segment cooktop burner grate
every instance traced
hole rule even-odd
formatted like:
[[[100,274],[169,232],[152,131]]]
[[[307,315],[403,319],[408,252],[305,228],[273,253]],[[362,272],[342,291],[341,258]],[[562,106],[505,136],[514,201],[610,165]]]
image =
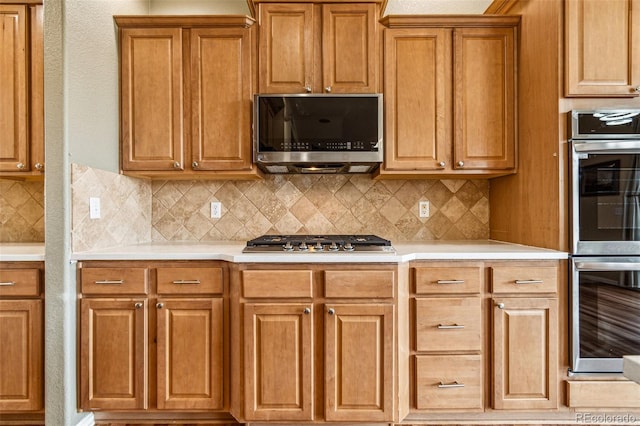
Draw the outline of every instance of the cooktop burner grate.
[[[334,253],[367,252],[394,253],[395,249],[391,245],[390,241],[374,235],[265,235],[249,241],[243,252],[247,253],[266,252],[297,253]]]

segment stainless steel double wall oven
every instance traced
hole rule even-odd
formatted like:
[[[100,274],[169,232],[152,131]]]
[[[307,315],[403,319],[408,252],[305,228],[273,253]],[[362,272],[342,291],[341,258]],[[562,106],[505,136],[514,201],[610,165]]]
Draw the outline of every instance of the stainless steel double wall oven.
[[[572,333],[571,341],[572,371],[578,373],[616,373],[622,371],[622,355],[640,354],[640,110],[606,110],[600,111],[572,111],[570,115],[571,127],[570,153],[571,171],[571,311]]]

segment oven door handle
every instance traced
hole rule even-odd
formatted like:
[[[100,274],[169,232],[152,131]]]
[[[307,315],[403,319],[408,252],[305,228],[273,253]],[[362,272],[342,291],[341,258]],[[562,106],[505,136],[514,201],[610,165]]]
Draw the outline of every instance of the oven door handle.
[[[621,153],[630,153],[632,154],[637,153],[640,148],[640,141],[636,139],[631,140],[591,140],[587,142],[578,141],[574,141],[573,145],[575,152],[582,152],[586,153],[591,152],[603,152],[607,153],[607,151]]]
[[[598,262],[594,261],[588,262],[580,261],[576,261],[575,265],[578,270],[608,271],[640,271],[640,263],[609,262]]]

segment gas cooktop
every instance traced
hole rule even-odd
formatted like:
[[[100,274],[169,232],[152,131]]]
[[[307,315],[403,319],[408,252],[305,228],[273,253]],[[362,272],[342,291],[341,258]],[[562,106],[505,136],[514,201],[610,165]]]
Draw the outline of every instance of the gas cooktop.
[[[258,253],[263,252],[288,253],[345,253],[362,252],[395,253],[395,249],[391,245],[390,241],[374,235],[264,235],[255,239],[248,241],[246,246],[243,250],[244,253]]]

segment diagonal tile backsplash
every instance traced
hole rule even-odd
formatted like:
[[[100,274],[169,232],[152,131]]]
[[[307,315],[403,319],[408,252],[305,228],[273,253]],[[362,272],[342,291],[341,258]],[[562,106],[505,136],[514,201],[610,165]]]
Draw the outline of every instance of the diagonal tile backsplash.
[[[367,175],[268,175],[263,181],[152,181],[152,241],[190,241],[247,240],[267,233],[290,234],[353,234],[357,233],[376,234],[395,241],[419,241],[441,239],[486,239],[489,235],[489,180],[373,180]],[[431,214],[429,218],[419,218],[417,205],[420,200],[430,200]],[[222,218],[210,219],[210,201],[220,201],[222,205]]]
[[[72,251],[80,251],[146,242],[151,240],[151,191],[150,185],[147,181],[97,169],[73,164],[72,171]],[[90,197],[100,197],[101,212],[99,220],[90,218],[89,205]]]
[[[267,233],[288,234],[376,234],[394,241],[485,239],[489,237],[489,180],[373,180],[367,175],[269,175],[259,181],[192,181],[174,180],[150,181],[72,164],[72,208],[73,250],[80,251],[144,242],[248,240]],[[102,217],[96,220],[89,217],[89,197],[101,197]],[[430,201],[430,218],[419,218],[418,203],[421,199]],[[222,216],[218,219],[210,218],[210,204],[214,200],[222,203]]]
[[[0,179],[0,242],[44,242],[44,183],[40,181],[20,181],[5,179]]]

